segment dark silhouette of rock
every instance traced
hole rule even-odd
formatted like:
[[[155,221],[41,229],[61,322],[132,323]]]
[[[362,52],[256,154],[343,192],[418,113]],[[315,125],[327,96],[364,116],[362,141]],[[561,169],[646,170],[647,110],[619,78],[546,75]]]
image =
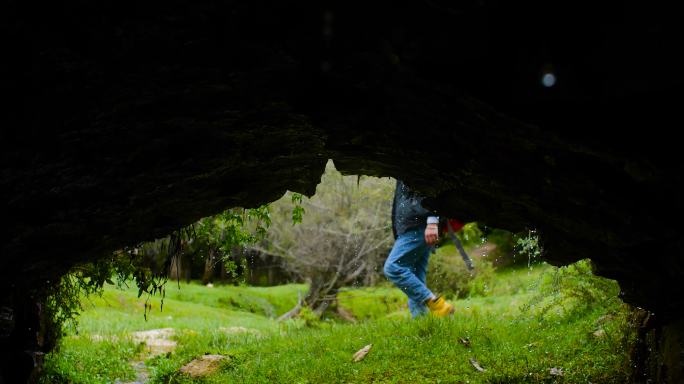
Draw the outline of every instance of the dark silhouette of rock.
[[[7,382],[25,382],[44,348],[35,328],[40,322],[41,292],[73,264],[106,255],[114,249],[164,235],[179,227],[232,206],[254,206],[280,197],[288,189],[311,195],[329,157],[345,173],[397,177],[430,198],[428,203],[450,216],[512,230],[538,228],[550,263],[561,264],[588,257],[595,261],[600,274],[620,281],[625,300],[654,312],[660,328],[682,320],[682,210],[680,145],[673,132],[682,126],[682,11],[675,2],[606,2],[400,1],[289,2],[277,1],[68,1],[39,4],[9,0],[0,14],[4,111],[0,116],[0,216],[7,225],[0,233],[0,376]],[[676,379],[681,364],[650,371],[659,381]],[[680,331],[657,333],[677,342]]]

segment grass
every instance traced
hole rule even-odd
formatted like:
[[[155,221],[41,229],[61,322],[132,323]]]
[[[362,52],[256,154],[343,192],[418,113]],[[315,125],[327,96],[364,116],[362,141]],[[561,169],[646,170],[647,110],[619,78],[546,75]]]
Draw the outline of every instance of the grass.
[[[222,338],[220,328],[229,326],[244,327],[265,334],[277,331],[277,323],[266,315],[276,316],[283,313],[295,305],[298,291],[305,291],[306,286],[295,284],[271,288],[222,286],[210,288],[197,284],[183,284],[179,290],[175,285],[169,284],[163,308],[159,297],[151,297],[152,308],[146,320],[144,316],[145,296],[138,298],[134,286],[123,290],[108,285],[101,296],[93,296],[83,299],[84,313],[80,316],[77,330],[71,328],[56,352],[50,354],[46,362],[46,374],[42,381],[46,383],[68,382],[73,383],[110,383],[118,380],[132,380],[136,376],[129,362],[140,357],[141,348],[132,341],[131,332],[163,328],[173,328],[191,335],[200,334],[214,338]]]
[[[376,382],[399,383],[433,382],[455,383],[582,382],[619,383],[629,381],[630,369],[629,355],[635,336],[630,309],[617,299],[617,283],[592,276],[587,262],[561,269],[538,263],[532,268],[512,268],[475,277],[477,287],[466,298],[455,300],[457,311],[453,318],[437,319],[426,317],[414,320],[408,318],[405,296],[398,290],[388,286],[344,290],[339,296],[339,305],[352,312],[359,321],[355,324],[331,320],[309,322],[299,319],[278,323],[273,318],[291,308],[296,303],[298,291],[305,291],[305,285],[291,285],[264,288],[221,286],[210,288],[195,284],[182,284],[180,291],[169,285],[162,313],[156,298],[148,322],[143,319],[143,299],[137,299],[134,289],[122,290],[107,286],[103,296],[85,299],[78,334],[72,331],[63,341],[60,350],[47,356],[47,382],[100,383],[132,380],[136,377],[130,362],[144,358],[141,346],[134,343],[129,336],[132,331],[170,327],[176,329],[174,339],[178,344],[175,351],[145,360],[153,383],[263,383]],[[208,378],[193,380],[179,373],[179,368],[194,358],[208,353],[230,356],[218,372]],[[352,354],[367,344],[374,344],[364,361],[352,363]],[[240,326],[256,331],[242,334],[227,334],[221,327]],[[468,359],[476,360],[486,371],[478,372]],[[551,368],[561,369],[564,376],[552,375]],[[470,340],[466,346],[460,340]]]
[[[302,382],[306,383],[333,382],[530,382],[554,381],[558,378],[550,375],[550,368],[563,368],[567,382],[626,382],[624,355],[616,352],[620,350],[619,339],[593,340],[591,334],[599,314],[581,320],[558,323],[546,323],[482,314],[478,303],[472,303],[470,310],[461,312],[455,319],[442,320],[426,318],[417,321],[391,320],[364,323],[356,326],[335,325],[323,330],[304,330],[295,337],[274,337],[264,341],[248,343],[230,351],[235,363],[216,377],[213,382],[236,382],[251,383],[274,382]],[[351,360],[352,354],[366,344],[374,344],[371,352],[364,361],[355,364]],[[479,373],[470,365],[469,358],[476,359],[487,371]],[[459,342],[459,338],[470,339],[470,348]],[[558,333],[565,335],[559,340]]]
[[[119,380],[132,381],[135,377],[135,372],[129,362],[140,352],[138,347],[129,339],[115,340],[103,340],[95,343],[89,338],[70,335],[61,340],[61,344],[58,350],[49,354],[46,361],[45,374],[41,379],[43,383],[59,383],[63,382],[84,383],[111,383]]]

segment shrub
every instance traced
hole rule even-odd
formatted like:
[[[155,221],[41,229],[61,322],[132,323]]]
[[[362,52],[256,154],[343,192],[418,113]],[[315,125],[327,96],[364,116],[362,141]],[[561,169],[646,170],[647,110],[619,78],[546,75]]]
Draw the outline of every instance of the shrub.
[[[487,295],[488,288],[494,278],[494,268],[491,262],[482,259],[472,258],[475,267],[473,271],[468,270],[461,256],[453,245],[446,245],[439,248],[437,252],[431,256],[427,276],[427,285],[434,291],[442,294],[459,298],[470,296],[482,296]]]
[[[553,314],[563,314],[570,316],[588,312],[599,306],[618,307],[621,303],[618,297],[619,287],[617,282],[593,274],[593,267],[589,258],[570,265],[546,271],[542,276],[537,293],[521,308],[526,311],[530,311],[542,321]]]
[[[369,287],[360,289],[349,289],[342,291],[338,294],[338,305],[352,313],[357,320],[374,320],[382,318],[399,311],[403,313],[407,305],[407,297],[402,291],[388,285],[384,286]]]

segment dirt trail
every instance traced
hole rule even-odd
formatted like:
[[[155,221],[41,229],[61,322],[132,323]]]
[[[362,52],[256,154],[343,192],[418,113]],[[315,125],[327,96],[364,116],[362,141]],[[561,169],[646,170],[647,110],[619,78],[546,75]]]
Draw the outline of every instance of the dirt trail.
[[[170,339],[174,333],[174,328],[163,328],[144,331],[134,332],[131,337],[135,343],[145,343],[145,350],[138,358],[138,360],[131,361],[131,364],[136,373],[136,377],[135,381],[121,384],[144,384],[149,382],[150,377],[149,371],[145,363],[146,359],[173,351],[176,347],[177,343]]]

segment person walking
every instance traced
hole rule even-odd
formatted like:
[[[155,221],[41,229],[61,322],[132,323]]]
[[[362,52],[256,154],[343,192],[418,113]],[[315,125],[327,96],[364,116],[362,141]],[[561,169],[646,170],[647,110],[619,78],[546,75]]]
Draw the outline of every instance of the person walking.
[[[424,198],[412,192],[402,181],[397,180],[392,211],[392,224],[395,242],[391,251],[384,265],[383,272],[388,279],[408,296],[409,310],[413,318],[427,313],[439,317],[447,316],[454,313],[454,306],[446,301],[443,297],[434,294],[426,285],[426,279],[428,263],[431,251],[439,238],[439,217],[434,213],[424,208],[421,203]]]

